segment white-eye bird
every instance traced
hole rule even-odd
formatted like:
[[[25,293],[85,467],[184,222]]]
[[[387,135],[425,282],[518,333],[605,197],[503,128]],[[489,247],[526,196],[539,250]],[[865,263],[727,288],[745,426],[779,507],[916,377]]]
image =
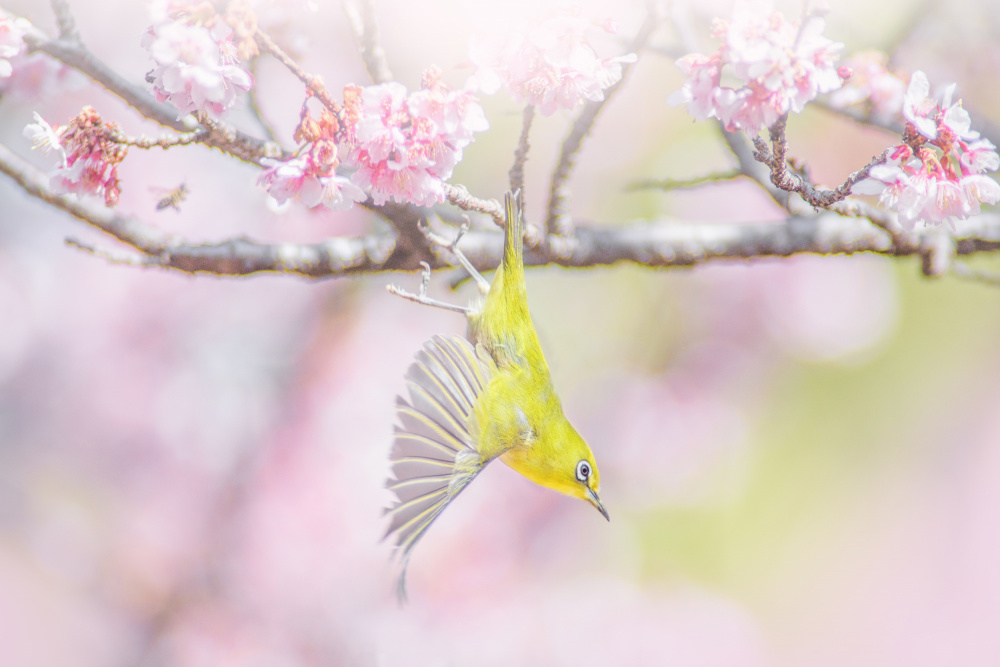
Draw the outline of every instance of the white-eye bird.
[[[405,572],[414,547],[433,522],[489,462],[497,458],[532,481],[591,503],[606,518],[610,518],[599,498],[600,476],[589,446],[568,421],[557,396],[528,310],[523,267],[523,223],[517,196],[508,192],[505,198],[506,225],[502,263],[488,284],[452,243],[451,249],[486,294],[468,307],[454,306],[395,288],[389,290],[417,302],[464,312],[468,319],[469,341],[457,336],[435,336],[425,344],[406,374],[409,398],[397,397],[395,437],[391,453],[392,475],[386,485],[396,494],[396,502],[385,511],[391,521],[385,537],[393,537],[402,563],[396,592],[405,600]]]

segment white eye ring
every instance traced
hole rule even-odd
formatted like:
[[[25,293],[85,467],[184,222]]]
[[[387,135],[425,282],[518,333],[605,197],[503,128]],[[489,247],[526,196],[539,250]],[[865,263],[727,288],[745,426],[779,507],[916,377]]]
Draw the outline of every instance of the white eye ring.
[[[578,481],[583,482],[587,481],[591,474],[591,466],[588,461],[584,459],[579,461],[576,468],[576,477]]]

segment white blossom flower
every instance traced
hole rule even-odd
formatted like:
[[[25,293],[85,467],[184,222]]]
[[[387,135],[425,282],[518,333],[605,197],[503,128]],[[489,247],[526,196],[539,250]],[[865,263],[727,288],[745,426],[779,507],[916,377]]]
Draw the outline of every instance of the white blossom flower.
[[[811,16],[801,28],[776,12],[768,16],[746,8],[739,8],[731,21],[717,21],[715,34],[724,43],[713,55],[690,54],[678,60],[677,65],[688,75],[684,85],[667,100],[671,105],[686,104],[689,112],[695,119],[718,118],[729,131],[743,130],[752,134],[771,125],[783,114],[802,111],[805,105],[821,93],[831,92],[842,85],[843,77],[834,64],[843,46],[821,35],[826,23],[820,18]],[[722,71],[731,72],[737,86],[722,85]]]
[[[156,65],[146,76],[158,101],[168,101],[179,110],[179,118],[196,111],[204,111],[217,120],[236,104],[238,91],[248,91],[253,85],[253,76],[239,64],[231,40],[231,29],[220,21],[211,29],[189,23],[183,18],[156,23],[148,29],[142,40],[142,46],[148,50]]]
[[[477,68],[470,85],[486,94],[493,94],[504,84],[516,102],[535,105],[541,115],[549,115],[560,109],[573,111],[586,101],[604,100],[604,92],[622,77],[622,65],[636,60],[636,54],[607,58],[599,58],[586,35],[596,27],[610,33],[617,32],[617,25],[610,21],[598,23],[582,18],[576,12],[564,11],[520,28],[501,37],[477,37],[470,41],[470,57]]]

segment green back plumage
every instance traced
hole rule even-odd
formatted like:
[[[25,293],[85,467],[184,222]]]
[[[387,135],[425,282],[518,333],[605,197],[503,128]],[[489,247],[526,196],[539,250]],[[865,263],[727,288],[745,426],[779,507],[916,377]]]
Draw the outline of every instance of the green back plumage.
[[[483,344],[499,366],[510,366],[515,365],[534,370],[548,378],[548,370],[528,311],[523,261],[523,250],[524,222],[521,214],[520,195],[508,192],[505,197],[506,222],[504,236],[504,248],[502,260],[492,280],[489,292],[480,311],[469,314],[469,333],[472,341]]]

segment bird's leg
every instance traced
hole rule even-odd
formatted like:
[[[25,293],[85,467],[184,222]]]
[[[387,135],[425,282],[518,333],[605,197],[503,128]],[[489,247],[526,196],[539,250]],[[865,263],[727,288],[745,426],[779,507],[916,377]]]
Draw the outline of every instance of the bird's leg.
[[[394,285],[387,285],[387,290],[391,293],[404,298],[421,304],[445,309],[462,313],[468,315],[470,311],[468,307],[451,304],[431,298],[427,296],[427,288],[429,284],[431,272],[430,265],[426,262],[420,262],[421,266],[423,267],[422,276],[419,292],[415,294],[404,290]]]
[[[489,292],[490,284],[478,271],[467,258],[462,251],[458,249],[458,244],[461,239],[470,228],[471,223],[468,217],[463,215],[464,221],[453,241],[449,242],[439,235],[435,233],[428,228],[422,228],[426,237],[433,243],[449,250],[458,260],[461,265],[475,281],[480,291],[484,296]]]

